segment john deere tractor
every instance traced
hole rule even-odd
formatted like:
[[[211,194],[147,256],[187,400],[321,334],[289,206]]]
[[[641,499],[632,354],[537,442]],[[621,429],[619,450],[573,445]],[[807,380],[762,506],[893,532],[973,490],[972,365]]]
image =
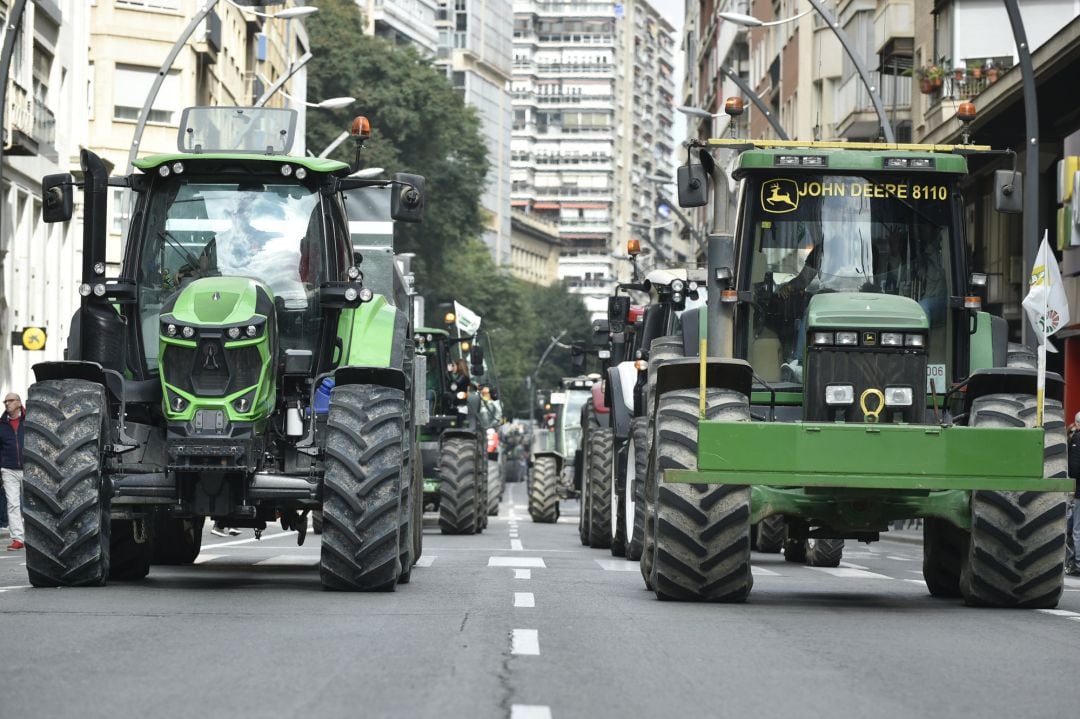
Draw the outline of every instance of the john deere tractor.
[[[742,183],[733,235],[718,221],[709,242],[709,307],[694,322],[682,317],[684,355],[657,366],[647,484],[646,581],[660,599],[741,602],[751,593],[750,526],[772,514],[784,517],[786,559],[803,562],[811,552],[824,554],[819,563],[838,562],[843,540],[875,541],[894,519],[925,519],[923,577],[932,596],[959,597],[972,606],[1055,607],[1063,589],[1065,500],[1074,483],[1067,479],[1061,377],[1047,375],[1045,401],[1038,395],[1035,369],[1009,366],[1008,324],[981,308],[984,277],[970,271],[962,195],[971,162],[1011,162],[983,147],[725,140],[711,140],[691,148],[696,161],[678,169],[681,205],[706,206],[710,189],[727,183],[712,155],[720,148],[737,151],[733,176]],[[1019,195],[1017,173],[1004,168],[996,172],[995,204],[1010,211]]]
[[[393,181],[353,178],[346,163],[289,155],[297,117],[292,110],[207,106],[183,111],[177,153],[139,159],[131,176],[109,178],[102,160],[87,149],[81,152],[82,178],[52,175],[44,179],[45,222],[71,220],[74,187],[81,187],[85,199],[82,297],[66,360],[35,365],[36,381],[29,390],[25,476],[28,574],[34,586],[94,585],[146,576],[152,562],[191,563],[199,553],[202,523],[207,516],[257,533],[276,520],[303,542],[310,510],[322,510],[320,574],[324,588],[344,590],[391,590],[408,579],[419,550],[420,490],[413,414],[414,368],[409,311],[401,273],[383,269],[377,282],[366,282],[350,238],[347,195],[372,187],[389,193],[393,220],[419,222],[424,202],[423,177],[401,173]],[[106,261],[106,199],[112,187],[128,188],[135,198],[119,276],[108,276]],[[363,120],[353,123],[358,150],[369,125]]]

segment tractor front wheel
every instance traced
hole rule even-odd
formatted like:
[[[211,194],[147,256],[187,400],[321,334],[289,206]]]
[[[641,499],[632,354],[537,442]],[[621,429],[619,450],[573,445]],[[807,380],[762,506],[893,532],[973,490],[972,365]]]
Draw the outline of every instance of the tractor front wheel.
[[[529,513],[534,523],[555,523],[559,515],[557,488],[558,479],[555,458],[546,456],[536,458],[533,462],[530,480],[529,495]]]
[[[480,501],[475,458],[476,450],[474,441],[464,437],[454,437],[443,440],[439,461],[440,510],[439,525],[443,534],[475,534],[479,526]]]

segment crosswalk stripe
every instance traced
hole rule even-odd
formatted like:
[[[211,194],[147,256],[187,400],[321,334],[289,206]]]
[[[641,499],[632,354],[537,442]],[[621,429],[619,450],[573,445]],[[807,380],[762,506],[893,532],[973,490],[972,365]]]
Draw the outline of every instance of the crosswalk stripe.
[[[300,565],[309,565],[314,566],[318,561],[315,557],[291,555],[279,555],[263,560],[259,561],[254,564],[259,565],[289,565],[293,566]]]
[[[639,571],[639,563],[628,561],[621,559],[595,559],[594,561],[603,569],[607,571]]]
[[[839,567],[835,568],[827,567],[808,567],[806,568],[834,576],[844,578],[888,579],[892,579],[892,577],[860,569],[848,567]]]

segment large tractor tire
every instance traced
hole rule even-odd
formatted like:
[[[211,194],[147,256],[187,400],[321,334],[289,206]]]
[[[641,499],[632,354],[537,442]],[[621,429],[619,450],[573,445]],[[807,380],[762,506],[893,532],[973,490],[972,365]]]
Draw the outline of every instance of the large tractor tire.
[[[581,410],[581,426],[582,430],[580,450],[575,458],[575,485],[580,489],[579,536],[582,545],[589,546],[595,533],[591,525],[592,519],[592,502],[594,493],[591,491],[593,439],[596,433],[600,428],[600,423],[592,399],[588,399]],[[580,469],[576,466],[579,458],[581,463]]]
[[[314,534],[321,535],[323,531],[323,515],[321,510],[313,510],[311,514],[312,520],[312,530]]]
[[[415,504],[422,503],[422,484],[418,487],[416,479],[416,467],[418,455],[418,447],[414,444],[407,444],[404,451],[410,452],[410,458],[403,467],[402,484],[402,499],[399,517],[399,555],[401,567],[401,572],[398,579],[398,584],[407,584],[411,579],[412,568],[418,558],[415,541],[414,524],[416,520]]]
[[[588,545],[593,548],[610,548],[612,539],[612,508],[613,447],[614,437],[612,429],[596,427],[592,430],[587,463],[586,485],[582,491],[588,494],[588,502],[589,528]]]
[[[185,565],[192,564],[200,554],[205,517],[171,518],[162,513],[157,513],[153,519],[153,546],[151,563],[161,565]]]
[[[923,519],[923,576],[931,595],[937,597],[956,598],[961,596],[960,587],[961,568],[968,551],[969,533],[942,519],[931,517]]]
[[[821,567],[838,567],[842,557],[844,545],[844,539],[826,538],[807,538],[805,545],[805,561],[808,566]]]
[[[960,589],[966,604],[976,606],[1039,608],[1056,608],[1064,587],[1066,497],[1064,493],[1018,492],[975,490],[971,499],[972,523],[967,558],[961,570]],[[972,404],[968,424],[975,427],[1022,428],[1035,426],[1036,400],[1032,394],[993,394],[977,398]],[[1047,399],[1044,408],[1044,477],[1063,478],[1067,476],[1067,454],[1065,424],[1061,402]]]
[[[753,583],[750,560],[750,490],[748,486],[729,485],[677,484],[660,482],[659,472],[669,469],[692,469],[697,467],[699,392],[694,389],[668,391],[659,397],[654,443],[655,507],[655,551],[651,582],[657,597],[662,600],[740,602],[747,598]],[[745,394],[726,389],[707,389],[705,418],[716,421],[750,421],[749,404]]]
[[[487,516],[497,516],[500,501],[502,497],[504,485],[499,461],[488,459],[486,464],[487,468]]]
[[[400,534],[400,512],[403,499],[402,452],[406,410],[404,394],[401,390],[375,385],[338,385],[332,390],[327,424],[326,457],[323,487],[323,533],[321,541],[320,575],[324,588],[351,591],[394,591],[401,573]]]
[[[757,525],[755,548],[758,552],[775,554],[780,553],[784,543],[786,524],[783,515],[769,515],[760,521]]]
[[[475,461],[475,448],[473,440],[463,437],[453,437],[443,441],[439,459],[440,495],[440,508],[439,525],[443,534],[474,534],[478,528],[479,501]]]
[[[31,584],[40,587],[104,585],[110,574],[110,525],[111,485],[102,475],[104,447],[109,443],[108,412],[104,386],[84,380],[50,380],[33,384],[28,393],[24,454],[24,475],[22,508],[26,529],[26,566]]]
[[[112,520],[110,531],[110,562],[109,579],[115,581],[132,581],[145,578],[149,573],[153,552],[153,545],[148,535],[137,537],[133,520]]]
[[[559,516],[559,509],[557,489],[558,476],[555,457],[545,456],[534,459],[531,472],[528,503],[529,513],[534,523],[555,523]]]
[[[488,501],[488,487],[486,454],[481,448],[477,447],[474,457],[475,474],[477,486],[477,516],[476,533],[480,535],[489,523],[487,511]]]
[[[623,512],[626,523],[626,559],[633,561],[641,561],[645,524],[644,478],[647,466],[647,442],[646,438],[648,423],[645,417],[635,417],[631,423],[631,435],[627,451],[627,463],[626,486],[623,501],[625,507]]]
[[[645,417],[647,422],[646,437],[646,462],[648,467],[643,481],[644,515],[645,519],[640,566],[647,588],[652,590],[652,566],[655,550],[654,543],[655,503],[656,489],[654,481],[655,475],[652,463],[655,432],[654,400],[657,368],[663,361],[683,356],[683,341],[681,336],[668,335],[654,339],[650,345],[647,373]]]
[[[611,535],[610,550],[613,557],[625,557],[627,531],[625,513],[626,506],[624,497],[625,493],[626,469],[628,458],[628,448],[629,442],[624,441],[621,443],[615,442],[613,465],[613,470],[611,474],[610,493]]]

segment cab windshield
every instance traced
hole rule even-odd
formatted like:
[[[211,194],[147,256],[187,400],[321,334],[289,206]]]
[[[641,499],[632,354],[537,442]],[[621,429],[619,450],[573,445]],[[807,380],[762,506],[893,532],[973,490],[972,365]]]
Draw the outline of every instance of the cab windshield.
[[[187,283],[204,276],[244,276],[267,284],[278,308],[279,334],[285,347],[312,350],[318,337],[318,287],[326,279],[322,254],[324,242],[319,195],[301,184],[270,184],[226,182],[203,182],[182,178],[169,185],[157,189],[149,199],[144,226],[145,239],[139,261],[140,315],[146,359],[149,370],[157,367],[158,315],[166,298]]]
[[[897,295],[912,298],[922,306],[930,321],[930,364],[943,363],[948,355],[948,300],[950,295],[953,183],[936,175],[896,176],[876,175],[815,175],[747,181],[743,232],[750,241],[740,251],[750,253],[748,278],[753,298],[743,330],[747,333],[747,352],[756,372],[766,381],[801,385],[805,343],[806,308],[814,295],[829,292],[864,292]]]
[[[581,410],[592,395],[591,390],[568,390],[565,404],[559,413],[563,442],[562,454],[567,457],[571,456],[580,448],[582,431],[581,424]]]

